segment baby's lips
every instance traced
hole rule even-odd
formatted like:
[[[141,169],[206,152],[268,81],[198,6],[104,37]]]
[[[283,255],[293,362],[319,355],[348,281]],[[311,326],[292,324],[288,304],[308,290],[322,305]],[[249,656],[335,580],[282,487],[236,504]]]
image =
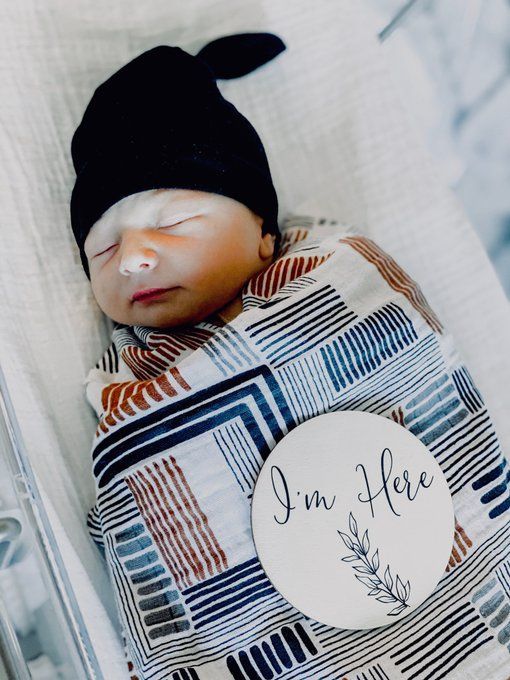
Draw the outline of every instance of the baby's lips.
[[[130,298],[132,302],[155,296],[155,295],[160,294],[167,291],[171,289],[171,286],[166,288],[153,288],[141,289],[135,292]]]

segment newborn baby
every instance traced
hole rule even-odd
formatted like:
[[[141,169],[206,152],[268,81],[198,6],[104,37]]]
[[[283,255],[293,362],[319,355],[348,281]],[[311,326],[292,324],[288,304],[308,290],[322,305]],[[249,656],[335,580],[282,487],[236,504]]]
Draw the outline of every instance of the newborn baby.
[[[224,322],[230,321],[242,311],[241,291],[246,282],[269,265],[275,257],[275,234],[263,233],[263,219],[237,200],[214,193],[183,189],[157,189],[137,193],[126,197],[109,208],[94,225],[84,242],[93,293],[101,309],[113,320],[122,324],[147,326],[157,328],[172,328],[201,321],[216,312]]]
[[[493,590],[503,542],[504,514],[510,504],[502,489],[506,465],[486,407],[453,343],[416,284],[397,263],[374,242],[331,219],[295,216],[278,225],[276,196],[263,146],[251,123],[219,94],[214,78],[246,74],[281,51],[282,41],[268,34],[248,34],[211,42],[195,57],[172,47],[157,47],[130,62],[97,89],[74,136],[71,150],[77,175],[71,203],[72,225],[84,268],[99,306],[115,323],[109,348],[89,374],[87,395],[99,418],[91,454],[97,501],[88,516],[88,528],[108,564],[132,678],[214,680],[250,678],[329,678],[350,675],[363,666],[369,676],[387,674],[413,654],[426,659],[416,673],[435,671],[422,653],[423,638],[436,644],[438,626],[446,631],[453,616],[465,616],[457,628],[482,629]],[[455,501],[456,543],[442,586],[402,625],[367,632],[371,638],[323,625],[296,610],[269,581],[255,552],[250,522],[251,498],[259,470],[278,441],[306,419],[335,410],[366,410],[393,419],[421,439],[440,463]],[[506,652],[492,633],[477,658],[463,653],[457,663],[471,664],[500,679]],[[365,587],[353,577],[353,589]],[[421,632],[413,642],[411,627]]]

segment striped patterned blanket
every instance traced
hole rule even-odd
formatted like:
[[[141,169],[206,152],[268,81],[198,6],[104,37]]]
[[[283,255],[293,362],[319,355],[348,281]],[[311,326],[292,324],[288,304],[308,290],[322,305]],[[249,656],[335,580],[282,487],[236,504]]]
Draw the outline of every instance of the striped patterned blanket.
[[[100,417],[91,452],[98,499],[88,518],[89,529],[106,560],[115,593],[132,677],[159,680],[377,679],[437,680],[441,678],[505,680],[510,674],[510,472],[482,397],[444,328],[417,285],[390,256],[369,239],[330,219],[292,216],[283,226],[282,253],[270,267],[249,281],[243,291],[243,312],[228,324],[212,317],[194,326],[166,330],[115,325],[111,344],[87,377],[87,396]],[[250,500],[259,469],[276,443],[294,427],[313,416],[336,410],[367,410],[393,419],[419,437],[444,470],[454,501],[456,528],[449,565],[432,595],[409,616],[383,628],[355,631],[328,627],[300,613],[275,590],[257,560],[250,528]]]

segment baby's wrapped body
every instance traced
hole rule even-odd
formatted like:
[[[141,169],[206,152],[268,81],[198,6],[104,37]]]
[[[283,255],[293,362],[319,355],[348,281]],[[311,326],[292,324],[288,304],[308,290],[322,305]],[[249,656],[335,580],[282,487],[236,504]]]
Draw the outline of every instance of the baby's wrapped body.
[[[128,654],[138,677],[212,680],[268,678],[302,679],[355,677],[363,670],[368,677],[420,679],[482,677],[496,680],[507,678],[510,635],[509,600],[510,546],[506,463],[484,402],[451,339],[412,279],[373,241],[330,219],[291,217],[286,221],[278,259],[248,281],[242,292],[242,313],[227,323],[212,317],[193,325],[170,329],[116,324],[111,345],[87,378],[87,395],[100,418],[92,451],[97,501],[89,516],[90,532],[105,556],[115,592]],[[296,426],[316,415],[337,410],[365,410],[393,419],[422,440],[444,471],[453,499],[456,523],[451,558],[436,589],[419,608],[400,621],[382,628],[357,632],[328,627],[300,613],[273,588],[257,559],[250,526],[251,497],[260,467],[275,445]]]

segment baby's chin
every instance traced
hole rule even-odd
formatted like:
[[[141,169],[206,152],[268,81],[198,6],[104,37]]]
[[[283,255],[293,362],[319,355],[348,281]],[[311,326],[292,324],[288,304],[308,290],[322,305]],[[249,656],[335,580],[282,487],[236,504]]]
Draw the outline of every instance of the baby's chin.
[[[216,310],[208,305],[202,307],[196,304],[181,305],[173,304],[167,301],[157,301],[155,300],[148,304],[133,303],[125,312],[109,314],[110,318],[119,323],[134,326],[134,325],[155,328],[175,328],[194,325],[208,318]]]

